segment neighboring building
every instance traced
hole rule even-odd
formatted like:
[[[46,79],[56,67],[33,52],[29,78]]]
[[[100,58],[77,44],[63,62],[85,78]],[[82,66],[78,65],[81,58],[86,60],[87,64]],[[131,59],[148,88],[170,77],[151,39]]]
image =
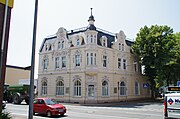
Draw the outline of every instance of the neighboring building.
[[[6,71],[5,80],[5,84],[14,85],[18,85],[19,84],[19,80],[26,79],[30,79],[30,67],[23,67],[8,65],[6,65]]]
[[[89,26],[78,29],[67,31],[63,27],[59,28],[57,33],[54,35],[44,39],[41,46],[39,53],[38,85],[38,97],[50,97],[58,99],[63,102],[86,103],[97,103],[114,102],[146,98],[150,97],[150,91],[149,87],[148,82],[145,78],[141,73],[141,66],[138,65],[137,58],[132,54],[131,50],[131,46],[133,42],[127,40],[123,30],[116,34],[111,33],[95,27],[94,23],[95,21],[94,17],[91,10],[91,15],[88,20]]]

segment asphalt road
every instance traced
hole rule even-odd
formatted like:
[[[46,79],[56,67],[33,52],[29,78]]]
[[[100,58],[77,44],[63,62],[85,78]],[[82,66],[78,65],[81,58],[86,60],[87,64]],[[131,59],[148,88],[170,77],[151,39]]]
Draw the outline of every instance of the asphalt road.
[[[67,113],[62,117],[60,116],[54,117],[52,118],[71,119],[163,119],[163,102],[145,102],[137,103],[138,102],[130,103],[126,102],[128,103],[123,102],[125,103],[117,103],[92,105],[88,105],[72,104],[63,103],[63,105],[65,105],[67,109]],[[5,110],[6,111],[10,112],[13,118],[14,119],[28,119],[28,105],[21,105],[7,104],[7,106]],[[44,115],[36,115],[35,114],[34,119],[46,119],[49,118]]]

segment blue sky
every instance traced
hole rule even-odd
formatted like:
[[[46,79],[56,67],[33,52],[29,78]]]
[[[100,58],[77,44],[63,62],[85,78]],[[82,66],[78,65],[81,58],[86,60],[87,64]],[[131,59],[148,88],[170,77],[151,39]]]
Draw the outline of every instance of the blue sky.
[[[95,19],[95,26],[102,29],[109,31],[113,33],[117,33],[122,29],[125,33],[127,38],[135,39],[136,35],[141,27],[145,25],[149,26],[157,24],[158,25],[167,25],[174,29],[174,32],[180,32],[180,0],[39,0],[39,6],[38,17],[37,30],[36,53],[36,76],[37,78],[38,56],[39,50],[42,42],[45,37],[52,35],[56,33],[59,27],[63,27],[69,30],[84,27],[88,25],[88,19],[90,15],[90,8],[93,8],[93,15]],[[9,40],[9,44],[7,62],[8,65],[23,66],[21,67],[29,66],[31,62],[31,54],[32,42],[33,28],[34,6],[35,0],[14,0],[14,8],[12,9],[11,24]]]

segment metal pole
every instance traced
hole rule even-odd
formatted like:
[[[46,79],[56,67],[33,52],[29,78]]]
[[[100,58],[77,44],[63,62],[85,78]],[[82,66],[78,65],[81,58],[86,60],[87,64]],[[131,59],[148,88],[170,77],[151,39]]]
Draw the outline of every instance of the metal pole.
[[[31,69],[30,82],[30,88],[29,95],[30,93],[29,108],[29,115],[28,119],[33,119],[33,106],[34,92],[34,70],[35,58],[35,54],[36,40],[36,35],[37,23],[37,19],[38,5],[38,0],[35,0],[35,6],[34,17],[34,21],[33,34],[32,49],[31,65]]]
[[[1,53],[0,66],[0,81],[2,78],[2,69],[3,61],[4,47],[5,37],[6,33],[6,29],[7,17],[8,4],[8,0],[6,0],[5,11],[4,17],[3,30],[2,36],[1,49]]]

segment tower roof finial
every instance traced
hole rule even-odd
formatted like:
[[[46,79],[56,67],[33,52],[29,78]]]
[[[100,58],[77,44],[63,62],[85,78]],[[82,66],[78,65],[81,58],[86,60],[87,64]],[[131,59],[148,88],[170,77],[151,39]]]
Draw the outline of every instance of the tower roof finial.
[[[90,16],[88,21],[95,21],[94,18],[94,16],[92,14],[92,9],[94,8],[90,8],[91,10],[91,16]]]
[[[91,17],[92,15],[92,9],[94,8],[90,8],[91,10]]]

